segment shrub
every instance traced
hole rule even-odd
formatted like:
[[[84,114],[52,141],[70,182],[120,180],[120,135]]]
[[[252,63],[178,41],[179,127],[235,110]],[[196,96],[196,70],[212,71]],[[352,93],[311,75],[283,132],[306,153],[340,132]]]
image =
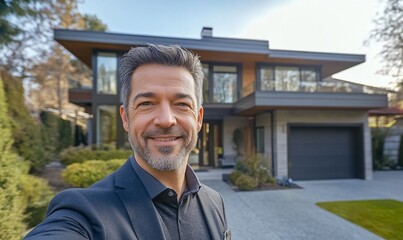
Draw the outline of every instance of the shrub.
[[[75,163],[68,166],[62,173],[62,177],[64,181],[71,185],[75,187],[88,187],[94,183],[102,179],[113,172],[117,170],[127,159],[114,159],[106,161],[94,160],[89,160],[82,163]]]
[[[82,163],[88,160],[102,160],[121,159],[128,158],[133,152],[130,150],[116,149],[118,150],[92,150],[89,148],[69,148],[61,152],[59,157],[61,162],[66,165],[69,165],[75,163]]]
[[[236,170],[232,172],[231,172],[229,176],[229,181],[233,184],[235,185],[236,181],[239,177],[240,176],[242,175],[242,172]]]
[[[25,206],[27,206],[25,212],[26,217],[25,221],[30,229],[40,223],[44,219],[46,212],[47,207],[51,199],[55,195],[48,185],[46,180],[38,177],[26,174],[20,176],[19,186]]]
[[[267,183],[274,183],[275,181],[271,174],[271,167],[269,159],[265,158],[264,156],[258,155],[251,155],[245,159],[237,161],[235,167],[235,171],[232,172],[229,177],[231,182],[238,186],[236,183],[240,175],[246,175],[254,179],[254,184],[249,184],[249,186],[261,187]],[[242,179],[244,182],[249,180]],[[251,190],[250,188],[245,190]],[[238,189],[242,190],[241,188]]]
[[[31,115],[25,104],[24,95],[24,90],[20,80],[15,79],[7,73],[0,69],[0,77],[4,83],[5,97],[8,103],[6,106],[6,110],[10,119],[14,120],[10,122],[11,126],[13,142],[13,147],[18,155],[30,162],[31,168],[36,169],[40,168],[49,162],[50,158],[45,151],[43,139],[44,135],[42,130],[43,126],[31,116]]]
[[[237,179],[235,183],[239,190],[248,191],[255,189],[257,187],[257,183],[255,179],[255,178],[252,177],[245,174],[241,174]]]
[[[243,159],[239,160],[237,160],[235,164],[234,169],[238,171],[245,172],[247,171],[246,161]]]
[[[23,212],[25,208],[20,191],[18,188],[19,176],[21,174],[20,170],[17,166],[19,161],[18,156],[12,151],[11,147],[13,143],[12,132],[9,119],[7,116],[7,109],[5,95],[3,88],[3,80],[0,74],[0,239],[9,239],[7,240],[20,239],[21,234],[25,227],[23,223]]]
[[[388,130],[383,128],[373,128],[371,129],[372,143],[372,150],[373,164],[373,168],[377,170],[383,168],[388,160],[384,156],[384,145],[386,137],[388,133]]]
[[[73,145],[74,139],[72,132],[72,124],[70,121],[62,119],[61,117],[51,112],[42,111],[40,114],[40,118],[46,130],[48,135],[47,137],[53,141],[53,152],[54,154],[58,153],[62,150]]]

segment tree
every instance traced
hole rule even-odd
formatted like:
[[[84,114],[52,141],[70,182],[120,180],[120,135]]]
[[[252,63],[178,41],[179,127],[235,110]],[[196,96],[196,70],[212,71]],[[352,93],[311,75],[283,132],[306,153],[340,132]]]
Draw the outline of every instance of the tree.
[[[73,111],[79,110],[78,107],[68,102],[68,95],[69,81],[73,81],[79,85],[87,85],[92,82],[91,77],[91,70],[82,63],[78,61],[73,57],[58,44],[54,43],[46,50],[42,52],[40,60],[31,68],[31,80],[37,87],[30,90],[30,96],[34,103],[36,109],[50,108],[54,108],[58,110],[60,114],[66,109]],[[99,31],[105,31],[107,28],[105,24],[94,15],[81,15],[78,11],[77,0],[58,0],[53,3],[52,18],[50,21],[52,26],[57,28],[78,29],[85,29]]]
[[[12,152],[12,145],[13,143],[10,122],[7,116],[7,109],[3,85],[3,80],[0,75],[0,152],[0,230],[0,239],[21,239],[21,234],[25,227],[22,223],[24,217],[23,212],[25,208],[23,205],[21,193],[18,188],[20,172],[18,166],[18,158],[16,154]]]
[[[35,1],[29,0],[13,0],[15,1],[0,0],[0,44],[6,44],[12,42],[17,35],[21,33],[22,29],[17,25],[8,20],[12,16],[16,17],[33,16],[37,14],[37,13],[33,7],[33,2]]]
[[[384,10],[382,12],[378,13],[374,21],[376,27],[371,32],[368,42],[374,41],[382,43],[382,47],[380,55],[383,59],[385,64],[383,69],[380,72],[386,75],[396,77],[399,87],[403,88],[403,2],[400,0],[387,0]]]

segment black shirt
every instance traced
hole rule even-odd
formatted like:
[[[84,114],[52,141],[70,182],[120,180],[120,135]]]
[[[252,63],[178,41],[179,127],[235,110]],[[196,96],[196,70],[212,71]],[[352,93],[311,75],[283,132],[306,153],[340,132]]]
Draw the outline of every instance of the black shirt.
[[[162,227],[167,238],[171,240],[206,240],[211,239],[208,229],[206,221],[201,208],[200,203],[197,198],[197,194],[200,188],[202,187],[196,175],[189,165],[187,166],[185,175],[186,181],[186,188],[179,202],[177,199],[177,194],[174,190],[167,187],[139,166],[135,159],[133,157],[131,162],[134,169],[140,179],[153,202],[156,209],[159,215],[160,220],[163,225]]]

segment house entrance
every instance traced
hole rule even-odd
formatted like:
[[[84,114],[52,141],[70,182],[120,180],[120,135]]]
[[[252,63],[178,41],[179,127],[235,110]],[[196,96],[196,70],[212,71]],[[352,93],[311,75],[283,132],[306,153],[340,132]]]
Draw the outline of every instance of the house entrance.
[[[204,122],[201,130],[200,130],[197,144],[195,148],[191,153],[189,159],[189,164],[195,167],[218,167],[218,158],[222,156],[222,126],[221,122]]]

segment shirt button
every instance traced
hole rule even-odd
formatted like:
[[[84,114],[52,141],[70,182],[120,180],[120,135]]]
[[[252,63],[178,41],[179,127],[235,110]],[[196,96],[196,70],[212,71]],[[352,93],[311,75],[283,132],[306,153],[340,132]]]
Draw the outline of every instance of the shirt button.
[[[174,195],[175,194],[171,191],[169,191],[168,194],[169,197],[173,197]]]

